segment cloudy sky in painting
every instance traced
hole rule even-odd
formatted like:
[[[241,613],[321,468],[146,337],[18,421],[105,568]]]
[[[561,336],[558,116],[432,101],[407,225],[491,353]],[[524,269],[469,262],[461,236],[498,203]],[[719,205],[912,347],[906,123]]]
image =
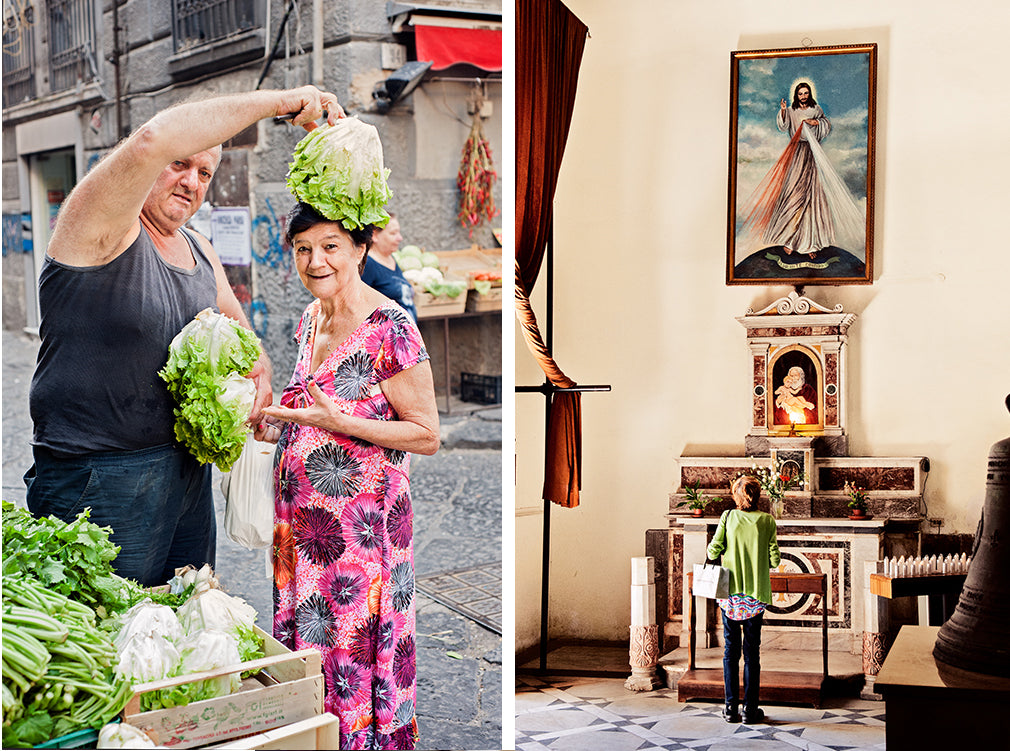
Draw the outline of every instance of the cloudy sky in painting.
[[[737,206],[743,203],[781,155],[789,140],[788,135],[777,130],[775,120],[782,98],[791,106],[793,87],[800,81],[811,83],[816,101],[832,124],[831,134],[820,143],[838,174],[843,178],[857,204],[865,205],[868,113],[868,74],[869,56],[866,52],[763,59],[739,59],[738,65],[737,116]]]

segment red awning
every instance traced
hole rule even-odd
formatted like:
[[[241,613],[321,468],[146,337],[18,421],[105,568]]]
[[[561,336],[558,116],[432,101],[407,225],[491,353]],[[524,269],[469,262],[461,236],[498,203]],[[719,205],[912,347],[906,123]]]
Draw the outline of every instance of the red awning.
[[[489,72],[497,72],[502,70],[502,29],[467,28],[425,25],[414,26],[417,58],[420,61],[433,61],[432,70],[442,70],[459,63],[469,64]]]

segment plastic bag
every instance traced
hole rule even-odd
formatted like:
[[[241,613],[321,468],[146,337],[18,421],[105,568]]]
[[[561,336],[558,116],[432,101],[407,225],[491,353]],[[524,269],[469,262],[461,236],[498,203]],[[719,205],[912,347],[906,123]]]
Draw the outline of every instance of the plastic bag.
[[[730,597],[729,587],[730,573],[728,569],[714,564],[694,564],[693,571],[693,594],[700,597],[715,599],[725,599]]]
[[[224,526],[226,533],[231,540],[249,549],[268,547],[273,541],[274,490],[273,485],[273,460],[275,445],[255,440],[250,433],[241,454],[229,473],[224,475],[222,481],[222,491],[226,499]]]

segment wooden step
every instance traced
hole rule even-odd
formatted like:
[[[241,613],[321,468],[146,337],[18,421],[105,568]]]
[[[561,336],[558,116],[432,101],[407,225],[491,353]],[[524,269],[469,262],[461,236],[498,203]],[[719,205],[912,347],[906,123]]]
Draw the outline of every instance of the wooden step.
[[[761,670],[759,700],[763,703],[781,703],[810,704],[815,708],[819,708],[822,702],[824,677],[819,673],[811,673]],[[685,702],[692,699],[724,699],[724,681],[722,669],[696,669],[689,670],[677,681],[678,701]],[[740,668],[740,688],[737,696],[743,699],[743,664]]]

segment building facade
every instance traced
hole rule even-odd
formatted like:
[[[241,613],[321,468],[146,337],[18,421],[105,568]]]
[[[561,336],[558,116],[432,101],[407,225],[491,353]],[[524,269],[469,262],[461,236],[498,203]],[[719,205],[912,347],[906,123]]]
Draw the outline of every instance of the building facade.
[[[3,44],[3,328],[36,331],[39,321],[36,284],[51,229],[61,203],[79,179],[120,140],[159,111],[183,100],[267,88],[291,88],[310,83],[335,93],[347,111],[378,128],[394,197],[390,206],[400,220],[405,242],[434,251],[498,247],[493,233],[501,218],[465,226],[457,219],[459,196],[456,180],[465,142],[477,117],[496,156],[501,147],[501,0],[432,0],[423,4],[342,0],[5,0]],[[293,200],[285,185],[288,161],[304,130],[264,120],[228,142],[206,203],[192,224],[223,246],[227,273],[277,369],[281,386],[295,357],[292,332],[309,297],[299,280],[283,238],[283,218]],[[443,337],[443,321],[421,321],[434,360],[437,385],[444,388],[445,341],[451,341],[454,391],[461,371],[494,374],[501,372],[501,315],[449,321],[452,337]],[[495,185],[496,206],[501,206],[501,181]]]

